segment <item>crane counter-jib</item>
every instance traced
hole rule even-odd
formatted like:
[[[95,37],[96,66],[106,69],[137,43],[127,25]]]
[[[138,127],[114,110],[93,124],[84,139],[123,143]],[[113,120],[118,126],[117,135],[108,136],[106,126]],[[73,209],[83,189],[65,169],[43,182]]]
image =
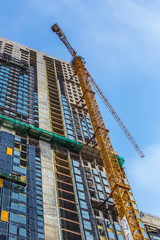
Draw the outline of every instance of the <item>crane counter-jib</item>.
[[[69,43],[66,37],[62,31],[56,23],[51,29],[57,34],[60,39],[65,45],[73,57],[72,66],[78,76],[83,95],[88,111],[91,121],[95,136],[101,156],[104,165],[108,180],[111,190],[111,196],[113,197],[118,214],[126,239],[132,239],[139,240],[144,238],[133,204],[130,197],[129,191],[129,187],[125,183],[125,181],[115,153],[106,128],[96,100],[95,95],[92,89],[90,82],[91,77],[84,64],[82,58],[77,56],[76,53]]]

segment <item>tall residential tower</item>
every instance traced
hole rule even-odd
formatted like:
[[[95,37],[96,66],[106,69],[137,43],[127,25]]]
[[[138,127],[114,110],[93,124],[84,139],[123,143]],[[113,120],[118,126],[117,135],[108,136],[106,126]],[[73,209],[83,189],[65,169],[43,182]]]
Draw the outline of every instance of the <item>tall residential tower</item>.
[[[30,48],[0,37],[0,160],[0,239],[5,240],[29,239],[34,240],[98,240],[113,239],[120,240],[124,238],[112,197],[105,201],[110,194],[110,190],[101,157],[98,150],[87,108],[83,99],[79,80],[72,69],[71,64]],[[130,195],[146,239],[149,239],[145,231],[134,196],[130,189]],[[121,167],[127,184],[129,184],[123,168],[124,159],[117,155]]]

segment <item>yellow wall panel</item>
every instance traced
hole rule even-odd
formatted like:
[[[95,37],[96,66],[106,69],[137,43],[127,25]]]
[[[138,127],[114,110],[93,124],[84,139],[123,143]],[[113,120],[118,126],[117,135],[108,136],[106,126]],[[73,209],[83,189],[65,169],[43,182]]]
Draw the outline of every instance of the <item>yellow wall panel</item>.
[[[0,179],[0,187],[3,187],[3,179]]]
[[[106,239],[104,236],[100,236],[100,239],[102,240],[106,240]]]
[[[8,222],[8,212],[4,210],[2,210],[1,215],[1,220],[7,222]]]
[[[7,147],[7,153],[8,155],[12,155],[12,148]]]

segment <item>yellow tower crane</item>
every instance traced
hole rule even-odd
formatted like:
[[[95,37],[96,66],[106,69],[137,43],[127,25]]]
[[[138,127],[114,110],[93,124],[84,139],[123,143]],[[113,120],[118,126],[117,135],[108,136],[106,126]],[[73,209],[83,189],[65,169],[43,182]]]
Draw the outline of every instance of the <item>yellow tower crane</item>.
[[[79,79],[80,85],[83,93],[83,97],[85,101],[91,121],[95,136],[101,156],[105,169],[110,187],[111,191],[110,197],[113,197],[119,218],[127,240],[143,240],[144,238],[133,204],[130,197],[129,190],[130,189],[125,183],[125,181],[115,153],[106,128],[99,108],[95,96],[95,94],[92,89],[91,82],[103,100],[118,123],[141,157],[144,157],[144,155],[138,146],[125,126],[116,113],[95,82],[85,67],[85,65],[81,57],[77,55],[76,51],[72,47],[68,41],[65,35],[57,24],[54,24],[52,27],[53,32],[57,34],[59,38],[65,45],[73,57],[72,66]]]

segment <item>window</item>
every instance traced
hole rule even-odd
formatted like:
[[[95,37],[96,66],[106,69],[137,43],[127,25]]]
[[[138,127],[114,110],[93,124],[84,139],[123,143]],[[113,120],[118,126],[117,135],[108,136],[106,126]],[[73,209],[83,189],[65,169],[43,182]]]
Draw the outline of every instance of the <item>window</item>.
[[[102,186],[98,184],[95,186],[97,186],[97,190],[102,191]]]
[[[99,194],[99,198],[103,200],[105,199],[104,194],[102,193],[97,193]]]
[[[19,194],[14,192],[12,192],[11,195],[12,198],[18,200],[19,198]]]
[[[23,174],[26,174],[26,169],[24,168],[18,167],[20,166],[13,165],[13,171],[15,171],[19,172]]]
[[[74,169],[75,173],[80,175],[81,174],[79,169],[75,167]]]
[[[84,224],[84,228],[87,229],[91,230],[92,228],[91,227],[91,223],[88,221],[84,220],[83,222]]]
[[[98,171],[94,169],[93,170],[93,174],[98,176]]]
[[[10,233],[17,234],[17,226],[15,225],[10,224]]]
[[[121,231],[121,226],[117,223],[114,224],[117,231]]]
[[[78,192],[80,200],[81,199],[85,199],[85,194],[81,192]]]
[[[16,157],[13,158],[14,163],[16,163],[20,164],[20,159]]]
[[[123,235],[119,234],[118,235],[118,240],[124,240],[124,239]]]
[[[108,231],[109,238],[111,239],[115,239],[114,233],[110,231]]]
[[[44,234],[40,233],[38,233],[38,238],[43,238],[44,240]]]
[[[89,219],[89,216],[88,211],[82,210],[82,217],[86,219]]]
[[[80,204],[81,208],[88,209],[86,202],[80,200]]]
[[[105,172],[102,172],[101,170],[101,176],[104,178],[106,178],[106,176]]]
[[[87,240],[94,240],[92,233],[93,232],[85,231],[86,236]]]
[[[14,150],[14,155],[20,156],[20,151]]]
[[[110,189],[109,186],[105,186],[105,192],[109,194],[110,193]]]
[[[96,177],[95,175],[95,181],[98,183],[100,183],[100,181],[99,177]]]
[[[105,179],[103,179],[103,181],[104,185],[108,185],[108,181]]]
[[[20,227],[19,230],[19,234],[23,236],[26,236],[26,229]]]
[[[78,183],[77,182],[77,186],[78,190],[84,191],[84,188],[82,184]]]
[[[81,176],[77,176],[76,174],[75,178],[76,176],[76,181],[81,182],[82,182],[82,177]]]

